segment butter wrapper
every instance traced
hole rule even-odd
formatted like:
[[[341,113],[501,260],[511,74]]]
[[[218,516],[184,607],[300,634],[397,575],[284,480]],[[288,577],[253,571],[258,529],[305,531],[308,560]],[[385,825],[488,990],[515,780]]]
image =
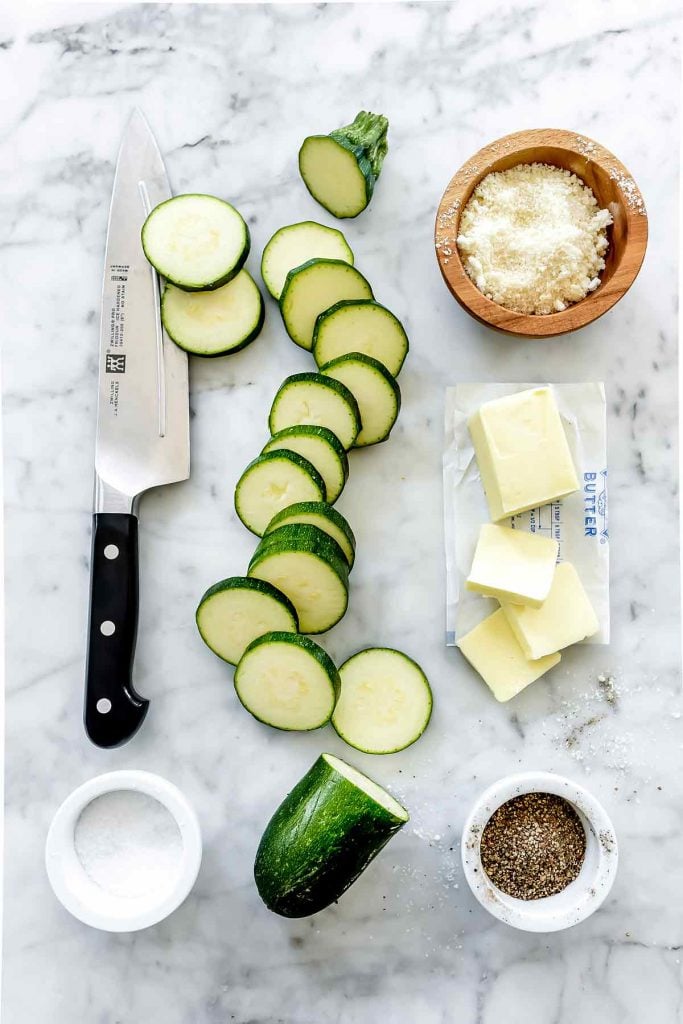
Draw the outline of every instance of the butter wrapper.
[[[501,525],[508,525],[554,538],[559,544],[558,561],[569,561],[575,566],[600,622],[600,631],[583,643],[608,645],[610,637],[606,408],[604,383],[590,383],[552,384],[581,486],[579,490],[561,500],[501,521]],[[498,607],[498,602],[465,589],[481,524],[491,520],[467,424],[468,417],[485,402],[541,385],[537,383],[463,383],[446,389],[445,446],[443,465],[447,593],[446,622],[446,643],[449,647]]]

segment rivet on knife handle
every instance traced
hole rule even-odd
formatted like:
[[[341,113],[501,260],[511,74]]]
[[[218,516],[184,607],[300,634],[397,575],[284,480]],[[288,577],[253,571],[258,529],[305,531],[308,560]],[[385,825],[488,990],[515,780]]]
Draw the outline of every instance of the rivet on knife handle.
[[[147,713],[149,702],[136,693],[132,681],[132,670],[136,639],[138,615],[138,523],[135,515],[119,513],[96,513],[93,518],[93,542],[91,564],[90,616],[86,675],[85,728],[91,741],[101,747],[115,747],[129,740],[141,725]]]

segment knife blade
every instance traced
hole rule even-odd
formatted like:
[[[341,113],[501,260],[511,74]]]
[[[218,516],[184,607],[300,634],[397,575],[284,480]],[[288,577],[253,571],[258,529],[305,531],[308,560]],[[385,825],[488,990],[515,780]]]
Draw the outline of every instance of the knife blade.
[[[159,278],[143,254],[139,233],[149,211],[172,194],[159,148],[142,113],[135,109],[126,127],[116,166],[107,234],[102,295],[89,619],[84,718],[85,729],[92,742],[101,747],[114,747],[128,740],[141,726],[150,703],[136,692],[132,678],[138,615],[138,501],[147,489],[187,479],[190,467],[188,366],[186,354],[170,341],[160,323]]]

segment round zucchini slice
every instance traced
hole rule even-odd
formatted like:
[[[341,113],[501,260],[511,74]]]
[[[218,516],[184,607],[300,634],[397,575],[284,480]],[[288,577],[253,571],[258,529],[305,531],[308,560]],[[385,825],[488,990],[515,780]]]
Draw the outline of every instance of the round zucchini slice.
[[[345,385],[355,397],[359,408],[362,427],[353,445],[357,448],[377,444],[387,439],[400,411],[401,399],[400,390],[397,383],[384,365],[377,360],[360,353],[353,352],[340,356],[322,367],[321,373],[334,379]]]
[[[307,524],[289,524],[280,527],[262,539],[249,565],[247,575],[268,581],[287,595],[296,610],[301,633],[318,634],[328,630],[342,618],[348,606],[348,565],[342,550],[334,540],[317,527]]]
[[[342,690],[334,712],[332,723],[339,736],[350,745],[366,753],[383,754],[399,751],[415,742],[426,729],[432,710],[432,694],[427,678],[417,663],[400,651],[387,648],[369,648],[358,653],[346,661],[339,670],[342,683]]]
[[[281,430],[266,443],[263,453],[275,450],[286,449],[293,451],[307,459],[319,472],[325,482],[326,502],[333,504],[341,493],[348,478],[349,470],[346,451],[336,435],[326,427],[311,425],[296,425]]]
[[[245,651],[236,669],[234,683],[237,695],[244,707],[259,721],[275,728],[291,731],[310,731],[321,727],[329,721],[339,693],[340,685],[338,672],[332,660],[320,646],[308,638],[295,633],[274,631],[264,634],[253,641]]]
[[[290,523],[308,524],[318,527],[335,541],[341,549],[351,570],[355,559],[355,537],[346,519],[337,511],[324,502],[299,502],[284,509],[275,515],[265,530],[264,538],[280,527]]]
[[[264,248],[261,264],[261,273],[267,289],[275,299],[279,299],[289,271],[313,259],[331,259],[342,260],[350,265],[354,264],[354,255],[341,231],[312,221],[306,221],[285,226],[276,231]]]
[[[247,467],[236,485],[234,502],[237,515],[245,526],[256,535],[261,536],[276,512],[295,502],[324,500],[325,486],[322,477],[310,462],[293,451],[284,449],[258,456]]]
[[[318,368],[345,354],[356,352],[372,357],[382,363],[393,377],[397,377],[402,367],[409,348],[408,338],[402,325],[391,311],[373,300],[343,300],[318,316],[314,330],[312,351]]]
[[[160,204],[152,210],[143,225],[141,235],[142,245],[147,259],[163,278],[181,288],[190,291],[210,290],[224,285],[238,274],[247,258],[250,246],[250,237],[247,224],[239,213],[230,203],[213,196],[202,194],[187,194],[174,197]]]
[[[218,657],[231,664],[236,665],[251,642],[265,633],[273,631],[296,633],[299,628],[295,608],[283,593],[267,582],[249,577],[233,577],[218,582],[208,589],[201,599],[196,612],[196,622],[199,633],[206,644]]]
[[[265,304],[258,288],[248,272],[243,270],[227,284],[210,291],[189,292],[170,284],[165,287],[161,303],[161,316],[164,327],[173,342],[188,353],[205,357],[216,357],[239,351],[251,343],[260,334],[265,318]]]
[[[276,394],[269,416],[269,430],[273,436],[288,427],[298,425],[314,425],[325,426],[335,434],[346,450],[352,447],[361,429],[361,417],[356,399],[346,386],[332,377],[313,372],[303,372],[287,377]]]
[[[315,323],[319,314],[342,299],[373,299],[371,286],[358,270],[342,260],[312,259],[288,272],[279,302],[283,321],[288,334],[295,343],[307,350],[311,349]]]
[[[258,891],[267,908],[284,917],[299,918],[319,912],[340,898],[388,842],[409,820],[408,812],[397,800],[375,782],[338,757],[324,752],[279,806],[263,833],[255,859],[254,876]]]

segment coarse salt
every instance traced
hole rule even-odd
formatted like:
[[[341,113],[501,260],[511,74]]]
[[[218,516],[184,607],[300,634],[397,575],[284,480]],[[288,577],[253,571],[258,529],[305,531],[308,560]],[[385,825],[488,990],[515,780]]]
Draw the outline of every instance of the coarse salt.
[[[609,211],[600,207],[591,189],[575,175],[566,169],[546,164],[536,163],[519,165],[504,171],[490,173],[476,187],[461,216],[457,245],[467,274],[486,297],[508,309],[527,314],[548,314],[562,311],[598,287],[608,245],[606,228],[613,222]]]
[[[171,889],[180,871],[183,849],[183,842],[178,825],[166,807],[153,797],[133,790],[121,790],[107,793],[91,801],[81,812],[74,829],[74,848],[83,869],[93,882],[111,894],[125,898],[149,897]]]

